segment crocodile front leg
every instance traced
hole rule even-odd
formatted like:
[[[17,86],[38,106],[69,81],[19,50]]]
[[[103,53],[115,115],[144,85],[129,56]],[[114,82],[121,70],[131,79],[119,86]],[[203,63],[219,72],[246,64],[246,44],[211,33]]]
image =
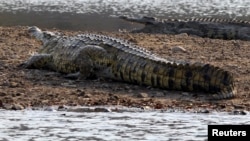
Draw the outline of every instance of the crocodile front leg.
[[[51,68],[51,63],[50,63],[52,60],[52,56],[49,54],[38,54],[34,55],[31,57],[25,62],[20,65],[21,67],[31,69],[47,69]]]

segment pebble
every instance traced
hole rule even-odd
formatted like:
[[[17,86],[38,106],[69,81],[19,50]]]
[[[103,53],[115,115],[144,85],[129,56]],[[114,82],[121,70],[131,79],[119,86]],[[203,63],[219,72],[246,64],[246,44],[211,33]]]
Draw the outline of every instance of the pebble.
[[[181,33],[175,36],[186,37],[184,36],[188,37],[188,34],[186,33]]]
[[[74,108],[68,109],[68,111],[73,112],[111,112],[111,110],[107,108],[98,107],[96,108]]]
[[[101,87],[106,88],[111,88],[111,86],[107,84],[102,84]]]
[[[149,106],[142,106],[141,109],[144,110],[150,110],[153,109]]]
[[[15,82],[10,82],[9,87],[14,88],[19,86],[19,84]]]
[[[13,104],[11,107],[12,110],[23,110],[24,108],[22,105],[18,104]]]
[[[63,105],[59,105],[57,109],[59,111],[63,111],[68,109],[67,106]]]
[[[0,99],[0,108],[4,106],[2,101]]]
[[[15,96],[19,96],[24,95],[24,93],[19,92],[15,94],[17,95]]]
[[[156,92],[155,96],[157,97],[161,97],[165,96],[163,92]]]
[[[85,96],[87,94],[83,91],[82,91],[77,95],[80,96]]]
[[[45,107],[44,110],[45,111],[57,111],[53,108],[55,107],[47,106],[49,107]]]
[[[19,130],[21,131],[32,130],[32,128],[30,128],[27,126],[23,124],[20,124]]]
[[[210,111],[206,109],[202,109],[195,112],[199,113],[210,113]]]
[[[62,86],[75,88],[77,87],[77,85],[68,83],[61,83]]]
[[[246,106],[234,104],[234,106],[233,104],[234,108],[239,109],[244,109],[245,107]]]
[[[180,46],[176,46],[171,48],[172,52],[186,52],[186,49]]]
[[[229,114],[233,115],[247,115],[247,112],[243,110],[235,110],[231,113]]]
[[[86,93],[88,94],[84,94],[83,97],[84,98],[91,98],[92,96],[92,94]]]
[[[94,112],[111,112],[111,110],[106,108],[96,108],[95,107]]]
[[[190,94],[187,92],[182,92],[181,94],[185,96],[188,96]]]
[[[5,92],[0,92],[0,96],[6,96],[8,94]]]
[[[136,96],[139,98],[147,98],[148,96],[148,94],[146,93],[140,93]]]

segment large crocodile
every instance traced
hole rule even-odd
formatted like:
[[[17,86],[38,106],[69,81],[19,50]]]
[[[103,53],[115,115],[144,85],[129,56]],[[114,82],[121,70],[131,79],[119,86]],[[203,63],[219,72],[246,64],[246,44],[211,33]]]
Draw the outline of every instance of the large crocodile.
[[[178,61],[171,61],[161,58],[154,54],[142,48],[123,40],[102,35],[90,34],[81,34],[74,36],[63,36],[60,34],[47,31],[43,31],[34,26],[29,28],[28,31],[31,35],[42,41],[43,45],[38,54],[31,56],[32,57],[21,65],[26,68],[44,69],[48,69],[75,76],[75,74],[82,78],[87,78],[93,76],[107,78],[141,85],[145,85],[165,89],[172,90],[200,92],[208,95],[208,99],[222,99],[233,98],[236,94],[236,90],[234,85],[234,81],[232,73],[209,64],[193,63],[186,63]]]
[[[134,32],[154,33],[171,34],[175,34],[186,33],[189,35],[196,35],[196,36],[212,38],[217,39],[223,39],[228,40],[233,39],[246,40],[250,40],[250,23],[249,21],[237,20],[219,19],[213,18],[201,18],[179,19],[160,19],[153,17],[148,17],[146,16],[138,18],[132,17],[120,16],[121,19],[123,19],[127,21],[145,24],[145,27],[141,29],[131,31]]]

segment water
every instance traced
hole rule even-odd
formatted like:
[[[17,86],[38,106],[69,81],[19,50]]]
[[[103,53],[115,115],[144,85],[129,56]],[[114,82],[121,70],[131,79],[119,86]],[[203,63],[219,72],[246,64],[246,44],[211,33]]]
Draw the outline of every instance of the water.
[[[158,141],[162,140],[166,141],[171,140],[179,140],[183,141],[188,140],[195,140],[199,141],[207,139],[207,124],[250,124],[250,116],[230,115],[227,113],[208,113],[210,114],[192,113],[151,111],[137,112],[89,112],[76,112],[54,111],[34,111],[30,110],[18,111],[12,111],[0,110],[0,140],[19,141],[29,140],[36,141],[41,141],[45,140],[47,141],[62,140],[66,141],[91,140],[153,140]]]
[[[37,25],[41,27],[47,27],[51,28],[54,27],[62,29],[79,30],[111,31],[116,31],[120,29],[127,29],[138,28],[142,26],[131,24],[118,19],[116,17],[122,15],[133,16],[153,16],[163,18],[204,17],[210,17],[238,19],[243,19],[248,20],[250,13],[249,9],[250,1],[248,0],[196,0],[154,0],[9,0],[5,1],[0,1],[0,25]]]
[[[65,13],[65,12],[72,13],[91,14],[96,13],[100,14],[105,13],[112,15],[147,15],[165,16],[170,14],[177,15],[213,16],[218,15],[227,15],[232,18],[246,16],[250,14],[249,8],[250,0],[239,0],[235,1],[229,0],[195,0],[191,1],[187,0],[177,0],[179,1],[171,0],[9,0],[0,2],[1,12],[6,11],[10,12],[17,11],[25,11],[29,12],[36,11],[45,11]]]
[[[249,115],[244,116],[236,115],[230,115],[227,113],[220,113],[198,114],[192,113],[151,111],[139,112],[85,112],[39,111],[26,110],[22,111],[12,111],[0,110],[0,140],[6,141],[9,140],[21,141],[25,140],[36,141],[40,141],[44,140],[48,141],[57,140],[71,141],[82,140],[174,140],[207,140],[207,124],[250,124],[250,119]],[[129,0],[9,0],[3,1],[0,1],[0,26],[23,25],[27,26],[34,25],[41,27],[75,30],[114,31],[121,29],[129,29],[141,27],[141,25],[133,24],[117,19],[118,15],[137,16],[154,16],[162,18],[171,17],[181,18],[184,17],[217,17],[243,19],[249,19],[250,12],[249,9],[250,1],[246,0],[192,0]]]

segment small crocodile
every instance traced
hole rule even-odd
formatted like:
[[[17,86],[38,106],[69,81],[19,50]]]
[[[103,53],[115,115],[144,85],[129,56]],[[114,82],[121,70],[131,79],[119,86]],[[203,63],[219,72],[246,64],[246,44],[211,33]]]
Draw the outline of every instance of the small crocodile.
[[[146,16],[138,18],[122,16],[119,17],[127,21],[145,24],[145,27],[141,29],[131,31],[135,33],[141,32],[148,33],[174,34],[186,33],[189,35],[193,35],[215,39],[221,39],[230,40],[234,39],[245,40],[250,40],[250,23],[249,21],[237,20],[219,19],[213,18],[201,18],[179,19],[160,19],[153,17],[148,17]]]
[[[65,36],[58,33],[47,31],[43,31],[37,27],[33,26],[28,29],[28,32],[42,42],[43,45],[37,54],[33,55],[25,62],[21,66],[31,69],[48,69],[69,75],[78,76],[85,79],[93,76],[111,79],[135,84],[155,87],[169,90],[173,90],[197,92],[202,92],[208,95],[208,99],[225,99],[232,98],[236,95],[233,74],[223,69],[209,64],[195,63],[176,61],[170,61],[148,51],[143,48],[128,42],[128,41],[102,35],[90,34],[81,34],[73,36]]]

